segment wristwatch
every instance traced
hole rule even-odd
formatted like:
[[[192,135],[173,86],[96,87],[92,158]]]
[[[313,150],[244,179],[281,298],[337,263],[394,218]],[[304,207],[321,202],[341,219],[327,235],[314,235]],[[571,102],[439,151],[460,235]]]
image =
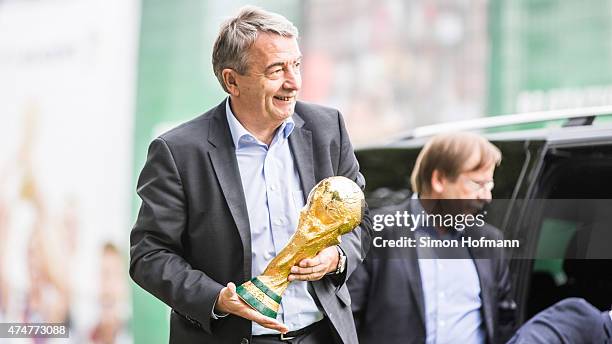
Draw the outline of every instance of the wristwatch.
[[[336,269],[335,274],[339,274],[343,273],[346,267],[346,262],[347,258],[340,246],[336,245],[339,255],[339,259],[338,264]]]

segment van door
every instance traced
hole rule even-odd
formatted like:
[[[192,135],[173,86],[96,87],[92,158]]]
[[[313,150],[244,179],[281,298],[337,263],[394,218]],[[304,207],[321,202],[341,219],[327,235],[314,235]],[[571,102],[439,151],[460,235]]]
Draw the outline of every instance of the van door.
[[[600,309],[609,309],[612,299],[609,292],[612,288],[612,248],[612,216],[612,132],[602,135],[584,135],[584,129],[581,136],[553,137],[543,151],[540,161],[533,171],[524,201],[518,200],[521,204],[520,211],[516,211],[516,231],[512,237],[519,239],[524,246],[519,259],[512,262],[511,269],[515,275],[515,294],[519,309],[521,322],[541,310],[566,297],[582,297]]]

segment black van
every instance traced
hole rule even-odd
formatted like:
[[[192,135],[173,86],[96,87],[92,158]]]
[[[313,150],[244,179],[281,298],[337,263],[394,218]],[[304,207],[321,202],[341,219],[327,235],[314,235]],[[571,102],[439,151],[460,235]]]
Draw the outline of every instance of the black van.
[[[399,203],[411,195],[409,178],[416,158],[421,148],[430,136],[445,131],[461,130],[480,132],[503,152],[502,164],[495,171],[493,199],[506,199],[504,209],[495,209],[498,213],[493,224],[502,230],[506,239],[518,239],[527,244],[511,254],[510,266],[515,297],[518,305],[521,323],[542,309],[566,297],[575,296],[584,298],[602,310],[610,309],[612,302],[612,210],[612,115],[612,106],[571,110],[490,117],[418,128],[406,135],[388,143],[356,149],[356,154],[367,182],[366,197],[370,208]]]

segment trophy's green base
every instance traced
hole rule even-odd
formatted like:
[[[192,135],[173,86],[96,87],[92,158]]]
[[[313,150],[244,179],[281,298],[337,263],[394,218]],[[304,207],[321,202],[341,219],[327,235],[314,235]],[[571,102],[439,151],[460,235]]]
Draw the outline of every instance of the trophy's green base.
[[[263,315],[270,317],[275,319],[281,302],[282,297],[273,291],[260,280],[256,277],[255,277],[237,287],[236,292],[243,301]]]

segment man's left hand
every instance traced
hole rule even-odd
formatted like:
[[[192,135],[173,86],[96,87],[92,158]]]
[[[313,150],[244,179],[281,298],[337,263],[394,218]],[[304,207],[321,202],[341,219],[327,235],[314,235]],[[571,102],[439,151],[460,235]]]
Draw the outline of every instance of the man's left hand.
[[[291,268],[291,273],[288,277],[288,281],[298,280],[309,281],[313,281],[321,279],[328,273],[336,271],[339,260],[339,253],[336,246],[331,246],[321,251],[314,257],[301,260],[299,263]]]

